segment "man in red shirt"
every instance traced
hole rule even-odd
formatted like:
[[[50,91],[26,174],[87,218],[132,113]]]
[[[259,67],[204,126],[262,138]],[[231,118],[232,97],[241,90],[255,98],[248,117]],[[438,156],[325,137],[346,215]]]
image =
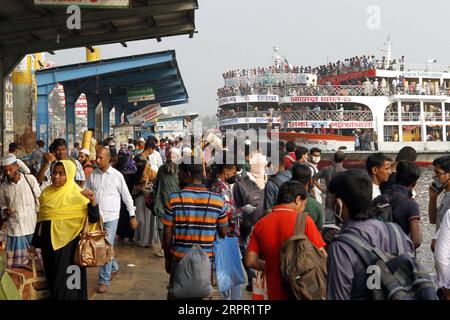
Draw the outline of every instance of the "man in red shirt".
[[[255,224],[247,250],[245,263],[248,268],[265,271],[269,300],[286,300],[289,298],[288,293],[283,286],[280,267],[280,254],[283,243],[293,235],[298,214],[303,214],[307,199],[307,193],[303,185],[297,181],[288,181],[281,186],[278,197],[278,205],[272,208],[272,212],[260,220]],[[323,250],[325,243],[312,218],[307,215],[305,230],[306,235],[313,245]]]

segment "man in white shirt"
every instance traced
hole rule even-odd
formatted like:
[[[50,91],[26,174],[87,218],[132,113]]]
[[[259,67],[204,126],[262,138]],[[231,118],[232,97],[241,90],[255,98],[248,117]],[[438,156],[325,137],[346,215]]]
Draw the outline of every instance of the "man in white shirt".
[[[156,149],[157,146],[154,144],[153,146],[154,148],[152,152],[148,157],[148,160],[152,170],[156,172],[157,174],[159,167],[160,167],[164,164],[163,163],[161,155]]]
[[[308,160],[307,164],[311,171],[311,177],[313,177],[319,172],[318,165],[321,160],[321,150],[318,148],[311,148],[310,153],[309,151],[310,157]],[[315,186],[314,187],[314,196],[317,201],[321,204],[322,204],[322,198],[320,189]]]
[[[436,273],[437,271],[437,281],[438,287],[442,289],[444,296],[446,300],[450,300],[450,209],[445,214],[440,228],[438,237],[436,243],[436,249],[434,254]]]
[[[2,213],[8,222],[6,250],[7,252],[7,267],[9,268],[28,264],[28,250],[31,244],[36,224],[37,215],[36,213],[39,209],[38,197],[40,196],[40,190],[39,185],[35,177],[29,174],[25,175],[19,172],[19,167],[15,155],[8,155],[2,160],[3,172],[7,179],[0,185],[0,206],[2,209]]]
[[[122,174],[110,165],[111,157],[109,149],[103,147],[98,149],[96,160],[98,168],[92,172],[86,185],[86,189],[92,190],[96,197],[99,206],[99,210],[104,224],[104,229],[107,234],[107,239],[113,247],[120,214],[121,200],[124,202],[130,215],[130,225],[133,230],[137,228],[137,222],[135,214],[135,209],[132,197],[129,191],[124,178]],[[96,292],[101,293],[106,292],[110,283],[111,275],[117,273],[119,269],[116,259],[114,259],[99,269],[99,286]]]
[[[367,159],[366,164],[366,168],[371,179],[373,184],[372,200],[381,195],[380,184],[388,181],[391,173],[392,160],[383,153],[376,153],[370,155]]]

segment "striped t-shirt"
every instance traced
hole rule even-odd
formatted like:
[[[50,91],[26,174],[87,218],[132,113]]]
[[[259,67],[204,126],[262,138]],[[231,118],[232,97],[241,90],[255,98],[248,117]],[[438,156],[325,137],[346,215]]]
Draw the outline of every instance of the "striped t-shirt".
[[[210,258],[214,257],[213,248],[217,226],[223,227],[228,225],[228,221],[224,206],[224,201],[220,195],[209,192],[203,185],[190,185],[181,191],[172,193],[163,219],[163,223],[168,226],[174,226],[174,241],[172,247],[172,255],[178,259],[183,258],[189,249],[196,244],[200,245]]]

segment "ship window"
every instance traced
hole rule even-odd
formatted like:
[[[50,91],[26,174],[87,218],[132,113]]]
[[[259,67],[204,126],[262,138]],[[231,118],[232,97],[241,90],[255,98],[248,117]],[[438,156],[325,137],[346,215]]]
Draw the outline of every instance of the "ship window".
[[[425,103],[424,106],[424,113],[425,121],[442,121],[442,111],[441,106],[440,104],[432,103]]]
[[[446,103],[445,106],[445,117],[446,119],[444,120],[449,121],[450,121],[450,104],[448,103]]]
[[[422,141],[421,130],[421,126],[419,125],[410,125],[406,126],[402,126],[403,142],[413,142]]]
[[[442,130],[442,126],[438,125],[427,125],[426,130],[427,130],[426,141],[442,141],[442,136],[443,134]]]
[[[384,141],[387,142],[398,142],[399,138],[399,127],[397,126],[384,126]]]

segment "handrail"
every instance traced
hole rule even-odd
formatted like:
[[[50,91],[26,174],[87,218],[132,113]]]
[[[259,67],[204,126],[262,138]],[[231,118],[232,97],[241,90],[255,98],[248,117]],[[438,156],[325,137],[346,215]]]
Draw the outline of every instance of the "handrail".
[[[409,86],[405,87],[401,86],[395,87],[389,84],[383,87],[367,83],[362,85],[341,85],[337,86],[331,85],[319,85],[315,86],[297,85],[291,85],[285,86],[281,85],[275,86],[249,87],[251,86],[231,87],[223,87],[218,90],[218,97],[221,98],[235,96],[258,95],[263,95],[270,94],[282,96],[377,96],[400,95],[417,95],[440,96],[450,96],[450,89],[441,86],[436,89],[434,86]]]
[[[272,111],[272,118],[279,117],[288,121],[373,121],[373,115],[371,111],[351,110],[325,110],[321,111],[311,110],[305,110],[301,111]],[[250,111],[236,112],[223,110],[221,114],[217,115],[219,120],[223,120],[233,118],[242,118],[259,117],[270,118],[270,111]]]

